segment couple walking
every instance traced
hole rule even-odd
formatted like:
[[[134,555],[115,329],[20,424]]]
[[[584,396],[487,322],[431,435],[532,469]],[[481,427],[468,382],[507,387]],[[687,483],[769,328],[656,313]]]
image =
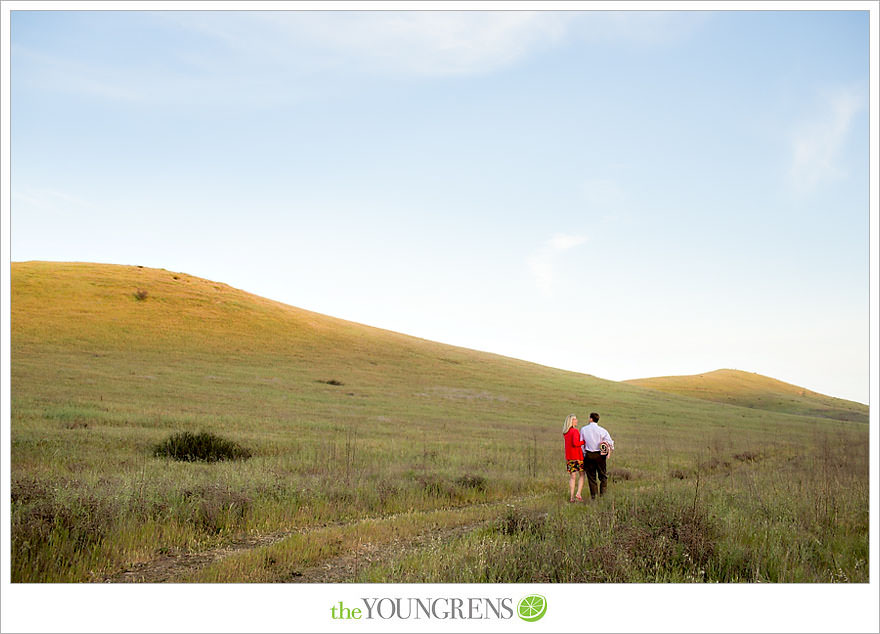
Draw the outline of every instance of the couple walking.
[[[599,414],[594,412],[589,415],[589,421],[578,431],[578,418],[573,413],[566,417],[563,430],[567,468],[570,475],[570,502],[583,502],[581,495],[585,474],[589,484],[591,499],[595,500],[597,493],[601,496],[605,493],[607,482],[606,459],[614,447],[613,441],[607,430],[598,425]],[[576,480],[577,488],[575,492]]]

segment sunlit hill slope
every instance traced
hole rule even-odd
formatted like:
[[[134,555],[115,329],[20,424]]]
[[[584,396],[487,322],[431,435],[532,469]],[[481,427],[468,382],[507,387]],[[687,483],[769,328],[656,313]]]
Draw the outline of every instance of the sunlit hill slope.
[[[496,355],[441,344],[322,315],[262,298],[226,285],[181,273],[135,266],[79,263],[28,262],[12,264],[12,325],[13,397],[27,397],[33,389],[45,399],[60,391],[74,401],[147,399],[150,407],[190,409],[201,399],[211,411],[237,411],[256,384],[264,396],[251,416],[269,413],[288,418],[307,413],[313,416],[334,415],[360,420],[372,414],[393,420],[395,409],[428,416],[432,411],[457,420],[547,424],[543,417],[563,418],[570,410],[603,409],[609,417],[646,423],[674,420],[707,422],[718,411],[682,396],[770,411],[844,420],[866,420],[866,406],[820,395],[768,378],[735,371],[720,371],[692,377],[668,377],[619,383]]]
[[[762,375],[736,370],[722,369],[697,375],[657,377],[631,380],[626,383],[670,393],[726,404],[792,414],[822,417],[839,420],[868,422],[868,407],[862,404],[821,394]]]

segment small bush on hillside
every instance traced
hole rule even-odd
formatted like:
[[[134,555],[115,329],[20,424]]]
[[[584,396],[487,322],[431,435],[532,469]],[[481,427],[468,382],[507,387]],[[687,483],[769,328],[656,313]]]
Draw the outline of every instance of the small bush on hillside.
[[[316,382],[322,383],[333,386],[342,386],[345,384],[344,383],[335,379],[331,379],[329,380],[319,380]]]
[[[622,468],[614,468],[608,470],[607,473],[609,479],[620,480],[628,480],[632,479],[632,474],[630,470]]]
[[[146,300],[148,296],[148,292],[146,290],[142,289],[138,289],[134,294],[134,298],[138,301],[142,301]]]
[[[483,476],[466,474],[456,479],[455,482],[459,487],[473,489],[480,491],[484,491],[486,487],[486,480]]]
[[[734,457],[736,459],[743,462],[752,462],[758,460],[760,456],[756,452],[747,451],[746,452],[735,454]]]
[[[417,477],[416,481],[418,485],[428,496],[437,497],[447,497],[453,494],[453,491],[448,483],[442,477],[431,474],[425,474]]]
[[[706,461],[700,462],[698,466],[698,470],[705,472],[714,472],[720,470],[729,470],[731,462],[714,457]]]
[[[243,446],[210,433],[204,432],[193,434],[189,432],[183,432],[171,436],[154,448],[154,457],[167,457],[182,461],[196,461],[215,462],[223,460],[245,459],[251,457],[251,452]]]

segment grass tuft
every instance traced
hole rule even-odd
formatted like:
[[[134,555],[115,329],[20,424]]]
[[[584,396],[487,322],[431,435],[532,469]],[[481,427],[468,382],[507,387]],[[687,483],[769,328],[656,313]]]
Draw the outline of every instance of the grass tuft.
[[[499,520],[496,526],[496,530],[503,535],[510,535],[525,534],[537,537],[543,536],[545,524],[545,515],[526,512],[516,507],[511,505],[504,516]]]

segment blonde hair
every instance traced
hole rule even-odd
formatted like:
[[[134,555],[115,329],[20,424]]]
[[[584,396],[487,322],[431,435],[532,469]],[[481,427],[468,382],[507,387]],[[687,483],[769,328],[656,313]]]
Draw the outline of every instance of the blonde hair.
[[[564,424],[563,433],[565,433],[574,425],[573,421],[577,416],[574,414],[569,414],[566,418]]]

